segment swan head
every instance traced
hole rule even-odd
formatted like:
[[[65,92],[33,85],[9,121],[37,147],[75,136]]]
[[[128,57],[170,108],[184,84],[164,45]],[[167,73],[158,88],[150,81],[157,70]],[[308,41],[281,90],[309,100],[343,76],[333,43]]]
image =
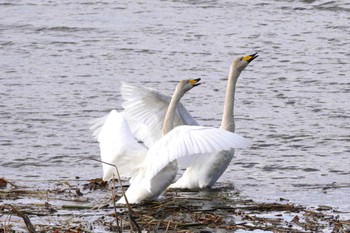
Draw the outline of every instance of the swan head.
[[[202,79],[199,78],[197,79],[182,80],[177,84],[176,89],[180,90],[185,93],[192,89],[194,87],[200,85],[199,81]]]
[[[236,69],[240,71],[243,71],[248,65],[248,64],[256,58],[259,56],[257,55],[259,54],[255,53],[254,54],[242,56],[233,61],[231,67]]]

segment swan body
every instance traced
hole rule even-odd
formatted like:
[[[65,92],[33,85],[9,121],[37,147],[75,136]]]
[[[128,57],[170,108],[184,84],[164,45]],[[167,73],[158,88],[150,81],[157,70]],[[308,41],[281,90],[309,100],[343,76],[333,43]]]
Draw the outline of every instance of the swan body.
[[[180,99],[186,92],[198,84],[199,79],[190,82],[185,80],[179,83],[171,100],[163,121],[162,132],[163,136],[147,148],[138,142],[132,133],[128,123],[125,118],[125,112],[119,114],[115,109],[105,118],[101,128],[95,127],[95,135],[100,143],[101,157],[102,161],[108,161],[116,165],[121,175],[131,177],[130,182],[130,186],[125,194],[129,203],[138,203],[146,199],[153,199],[158,197],[162,191],[172,183],[177,173],[178,167],[178,163],[185,163],[194,159],[198,155],[207,153],[211,153],[232,148],[242,148],[250,146],[250,142],[242,137],[224,130],[210,127],[184,125],[175,127],[178,103]],[[113,172],[110,168],[104,167],[104,179],[107,180],[113,177]],[[117,203],[124,204],[126,201],[123,196]],[[101,125],[101,120],[95,124]]]
[[[231,161],[234,155],[235,150],[231,149],[229,150],[224,150],[217,153],[208,154],[196,157],[191,164],[184,167],[187,167],[181,177],[174,183],[169,186],[169,188],[174,189],[199,189],[208,187],[212,187],[221,176],[227,168]]]

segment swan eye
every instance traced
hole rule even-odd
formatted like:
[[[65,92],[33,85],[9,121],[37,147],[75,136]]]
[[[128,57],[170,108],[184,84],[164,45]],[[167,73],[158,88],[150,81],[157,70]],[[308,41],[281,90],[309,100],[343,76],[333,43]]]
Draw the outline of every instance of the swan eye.
[[[243,57],[241,57],[240,60],[241,62],[243,59]]]

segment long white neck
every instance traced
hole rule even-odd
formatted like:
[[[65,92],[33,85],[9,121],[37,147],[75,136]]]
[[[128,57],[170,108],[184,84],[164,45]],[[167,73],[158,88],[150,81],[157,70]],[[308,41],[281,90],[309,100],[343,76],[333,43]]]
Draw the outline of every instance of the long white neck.
[[[165,135],[169,132],[174,128],[174,121],[177,105],[182,97],[185,93],[181,88],[176,88],[176,89],[172,97],[166,113],[163,125],[163,135]]]
[[[224,104],[223,116],[221,124],[221,129],[227,130],[228,131],[233,132],[235,131],[234,112],[234,102],[236,85],[239,75],[242,72],[234,68],[234,64],[231,64],[228,78],[228,82],[226,92]]]

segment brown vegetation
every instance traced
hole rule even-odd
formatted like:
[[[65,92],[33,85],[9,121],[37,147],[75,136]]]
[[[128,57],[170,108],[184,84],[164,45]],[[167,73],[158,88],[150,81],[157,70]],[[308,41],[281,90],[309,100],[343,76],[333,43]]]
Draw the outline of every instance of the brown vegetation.
[[[201,190],[197,192],[175,191],[168,191],[157,201],[145,202],[140,205],[135,205],[124,207],[115,206],[115,200],[121,196],[121,185],[115,185],[111,188],[99,178],[83,182],[78,179],[71,181],[57,181],[53,188],[45,189],[30,187],[23,187],[1,177],[0,182],[0,232],[17,232],[15,231],[66,233],[97,232],[139,232],[143,231],[152,232],[191,232],[200,230],[204,232],[213,232],[219,229],[232,232],[239,229],[250,230],[260,229],[265,231],[280,232],[321,232],[326,230],[330,232],[350,232],[350,220],[341,219],[336,210],[328,206],[319,206],[313,210],[281,200],[275,203],[259,203],[242,198],[232,187],[207,190]]]

